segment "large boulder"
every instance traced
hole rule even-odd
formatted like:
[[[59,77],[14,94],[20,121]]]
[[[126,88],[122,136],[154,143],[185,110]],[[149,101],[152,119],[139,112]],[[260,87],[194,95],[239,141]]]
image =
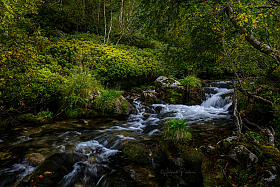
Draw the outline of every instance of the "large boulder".
[[[155,82],[156,84],[156,90],[161,91],[165,91],[167,89],[173,88],[181,92],[183,92],[185,90],[184,86],[182,86],[180,82],[172,78],[164,77],[165,76],[161,76],[157,78]]]
[[[179,104],[183,104],[185,101],[185,90],[184,86],[182,86],[180,82],[172,78],[164,77],[165,76],[161,76],[156,79],[155,84],[156,88],[156,92],[160,93],[161,94],[161,98],[160,99],[168,103]]]
[[[115,104],[114,114],[117,115],[129,115],[130,113],[134,108],[123,96],[119,99],[119,98],[116,99]]]
[[[192,182],[198,182],[202,180],[201,176],[201,167],[204,156],[204,155],[199,149],[187,147],[183,147],[185,148],[182,150],[186,165],[189,170],[189,172],[187,172],[187,178]]]
[[[161,155],[161,151],[159,146],[157,142],[147,140],[145,141],[133,143],[128,143],[125,148],[124,150],[124,154],[134,162],[137,163],[147,163],[162,162],[163,160],[163,155]]]
[[[169,165],[173,168],[183,168],[185,164],[185,160],[182,153],[181,155],[179,151],[172,141],[169,141],[165,140],[160,142],[161,148],[164,154],[165,158],[167,158],[168,162]]]

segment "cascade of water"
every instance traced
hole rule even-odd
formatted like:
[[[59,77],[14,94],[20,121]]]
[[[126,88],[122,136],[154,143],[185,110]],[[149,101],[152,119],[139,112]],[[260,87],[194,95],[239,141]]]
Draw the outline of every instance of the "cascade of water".
[[[160,135],[162,133],[161,126],[164,118],[169,117],[184,119],[191,124],[199,125],[210,120],[224,120],[229,118],[228,108],[231,106],[231,102],[229,94],[233,92],[233,91],[230,87],[231,82],[222,81],[212,83],[205,88],[209,91],[206,96],[206,100],[200,105],[189,106],[185,105],[163,104],[154,104],[153,107],[162,107],[159,114],[155,110],[141,104],[141,102],[136,99],[134,101],[134,105],[139,112],[136,114],[131,114],[126,122],[118,122],[113,125],[107,126],[105,124],[97,129],[88,129],[87,123],[82,126],[87,129],[80,128],[70,130],[67,128],[52,134],[47,134],[48,137],[39,139],[41,144],[49,144],[51,136],[51,145],[52,152],[74,152],[82,155],[88,158],[88,160],[76,163],[72,172],[65,176],[62,181],[67,186],[74,185],[76,176],[81,170],[81,168],[95,174],[96,179],[94,185],[100,182],[104,178],[104,173],[100,172],[98,168],[108,168],[109,157],[118,153],[122,143],[129,141],[137,141],[147,137]],[[25,175],[33,172],[35,168],[29,166],[22,168],[23,164],[18,164],[0,171],[0,178],[10,175],[9,173],[22,173],[18,176],[17,181],[21,179]],[[19,144],[28,145],[32,145],[38,143],[38,138],[36,139],[29,138],[27,134],[19,137],[20,141],[9,144],[9,146],[15,146]],[[0,141],[5,143],[5,139],[1,137]],[[92,177],[85,174],[84,178]],[[0,183],[3,182],[1,178]]]

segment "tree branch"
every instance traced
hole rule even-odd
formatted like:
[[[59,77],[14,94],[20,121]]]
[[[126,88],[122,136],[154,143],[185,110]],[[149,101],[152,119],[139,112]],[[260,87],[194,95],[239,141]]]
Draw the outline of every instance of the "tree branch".
[[[256,39],[247,29],[240,24],[238,23],[235,12],[234,11],[231,6],[228,5],[225,9],[226,12],[235,28],[239,30],[240,34],[245,35],[245,39],[256,49],[265,54],[270,55],[275,59],[278,64],[279,66],[280,64],[280,62],[279,51],[274,49],[268,45],[265,44]]]

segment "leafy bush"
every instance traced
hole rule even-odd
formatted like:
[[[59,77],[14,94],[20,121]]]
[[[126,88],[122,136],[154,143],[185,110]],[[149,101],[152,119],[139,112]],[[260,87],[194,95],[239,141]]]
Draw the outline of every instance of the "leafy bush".
[[[95,99],[95,104],[97,109],[104,112],[109,112],[109,113],[113,112],[115,105],[116,99],[121,98],[121,92],[116,90],[103,90],[101,93],[101,95]]]
[[[65,79],[64,83],[60,85],[59,90],[60,88],[62,110],[66,110],[66,116],[73,118],[73,117],[77,117],[78,113],[76,109],[81,108],[87,108],[88,104],[89,104],[88,101],[91,95],[95,95],[100,91],[101,87],[95,78],[90,72],[87,68],[79,67],[77,67],[72,70],[71,74],[67,77]]]
[[[188,140],[190,140],[192,136],[190,132],[189,131],[188,127],[186,127],[187,123],[184,120],[171,118],[170,119],[169,118],[165,124],[165,129],[164,138],[169,139],[167,140],[172,140],[176,143],[177,142],[182,142]]]
[[[75,39],[61,40],[56,41],[50,45],[44,50],[44,54],[45,58],[42,57],[41,62],[48,63],[52,61],[56,61],[56,63],[62,66],[63,70],[66,74],[68,69],[70,69],[77,65],[81,64],[95,71],[99,77],[100,80],[104,82],[116,82],[116,80],[119,82],[125,79],[129,78],[150,77],[154,77],[159,75],[164,72],[164,68],[159,60],[158,60],[156,55],[149,50],[137,50],[132,47],[126,48],[115,47],[106,45],[96,44],[95,41],[88,40],[88,37],[80,40]]]
[[[201,87],[202,85],[202,84],[201,80],[194,76],[187,76],[187,78],[186,76],[182,82],[182,85],[186,87],[188,90],[192,90],[196,87],[198,86]]]
[[[37,114],[36,119],[38,122],[43,122],[48,119],[52,118],[53,114],[53,113],[48,110],[44,111],[41,111]]]
[[[155,44],[151,38],[139,33],[135,33],[131,34],[127,33],[125,35],[124,33],[119,43],[122,44],[132,46],[143,49],[144,48],[149,48],[153,49],[155,48]],[[111,36],[112,43],[116,44],[119,39],[120,35],[117,33],[113,33],[112,38]]]

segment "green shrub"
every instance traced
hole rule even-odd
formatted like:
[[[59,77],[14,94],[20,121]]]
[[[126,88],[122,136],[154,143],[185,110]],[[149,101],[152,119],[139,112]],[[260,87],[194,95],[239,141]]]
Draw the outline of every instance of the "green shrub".
[[[78,109],[71,109],[73,108],[66,110],[65,114],[67,116],[65,117],[72,118],[78,118],[78,116],[79,118]]]
[[[190,140],[192,136],[190,132],[189,131],[188,127],[186,127],[187,123],[184,120],[171,118],[166,121],[165,126],[164,138],[168,139],[166,140],[171,140],[175,142],[175,143],[179,142],[183,142],[187,140]]]
[[[95,99],[95,104],[97,109],[104,112],[109,112],[109,113],[113,112],[115,105],[116,99],[121,98],[121,92],[116,90],[103,90],[101,93],[101,95]]]
[[[67,116],[72,118],[76,116],[77,116],[78,112],[75,110],[78,108],[87,108],[89,103],[88,102],[90,95],[96,95],[101,89],[101,87],[95,78],[90,72],[88,69],[81,67],[77,67],[72,70],[71,74],[67,77],[65,79],[64,83],[60,85],[61,101],[62,110],[66,110],[66,114]]]
[[[53,113],[48,110],[44,111],[41,111],[37,114],[36,119],[38,122],[43,122],[48,119],[52,118],[53,114]]]
[[[198,86],[201,87],[202,85],[202,84],[201,80],[194,76],[187,76],[187,78],[186,76],[182,82],[182,85],[186,87],[188,90],[192,90],[196,87]]]
[[[130,46],[134,46],[138,48],[149,48],[153,49],[155,48],[155,44],[152,39],[142,34],[138,33],[131,34],[127,33],[125,35],[124,33],[119,43],[120,44],[128,45]],[[119,39],[120,35],[117,33],[113,33],[112,37],[111,38],[111,42],[115,44],[116,44]]]

